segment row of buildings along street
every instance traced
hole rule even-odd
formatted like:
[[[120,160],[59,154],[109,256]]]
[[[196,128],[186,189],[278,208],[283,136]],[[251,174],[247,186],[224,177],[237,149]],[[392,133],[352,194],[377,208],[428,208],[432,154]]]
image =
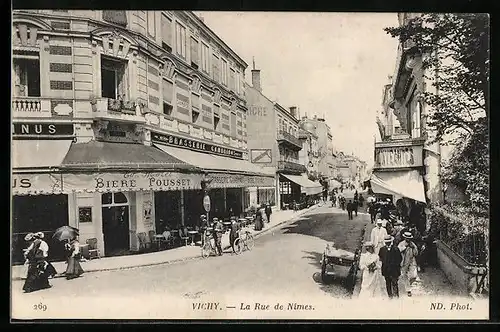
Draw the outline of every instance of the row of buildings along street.
[[[334,151],[330,127],[318,116],[310,118],[296,106],[281,105],[268,99],[260,86],[260,71],[252,67],[252,85],[245,82],[246,62],[227,45],[193,12],[135,11],[22,10],[13,12],[12,114],[13,121],[13,262],[23,263],[23,238],[28,232],[43,231],[50,240],[52,231],[65,224],[80,229],[80,243],[94,238],[102,256],[112,256],[139,250],[142,242],[150,242],[168,226],[174,230],[182,226],[194,227],[198,224],[200,215],[205,213],[202,202],[205,188],[209,190],[211,201],[210,217],[226,218],[231,214],[239,217],[263,204],[271,204],[275,210],[291,208],[296,203],[302,207],[335,187],[350,186],[363,178],[366,164],[355,157]],[[57,243],[50,243],[52,258],[62,259],[65,253]]]
[[[220,294],[277,298],[291,292],[301,300],[322,301],[330,309],[331,298],[392,299],[415,303],[421,298],[471,295],[475,298],[489,294],[489,267],[487,203],[484,187],[471,185],[470,173],[487,174],[475,161],[468,163],[472,170],[452,177],[443,169],[460,169],[458,153],[473,154],[458,143],[443,145],[447,131],[431,121],[438,108],[426,96],[437,92],[438,70],[432,79],[426,66],[428,48],[397,30],[418,24],[421,14],[397,13],[397,26],[385,31],[399,38],[394,70],[383,87],[365,86],[382,91],[381,105],[373,105],[373,128],[378,127],[377,138],[366,142],[360,115],[337,104],[330,109],[308,109],[297,103],[283,104],[262,79],[266,73],[258,67],[262,59],[252,58],[250,64],[209,27],[201,15],[191,11],[87,10],[14,10],[12,21],[12,205],[11,240],[13,292],[18,309],[40,298],[45,302],[67,297],[83,301],[90,294],[145,301],[162,301],[168,296],[215,301]],[[42,291],[32,293],[20,284],[49,266],[56,269]],[[346,127],[355,124],[347,140],[353,150],[340,149],[333,123]],[[48,258],[29,258],[28,242],[42,244],[42,238],[49,245]],[[401,261],[393,264],[395,276],[388,276],[388,258],[378,253],[395,249]],[[367,146],[373,165],[352,153]],[[82,261],[84,277],[78,278],[67,272]],[[344,72],[338,83],[350,85],[355,76]],[[136,314],[147,306],[120,310],[120,315]],[[62,228],[73,234],[71,238],[55,237]],[[458,16],[450,19],[458,24],[471,18]],[[453,133],[467,142],[475,141],[465,134]],[[462,314],[482,315],[479,308]],[[85,319],[94,308],[85,308]],[[376,273],[377,283],[368,282]],[[487,184],[488,177],[476,177]]]

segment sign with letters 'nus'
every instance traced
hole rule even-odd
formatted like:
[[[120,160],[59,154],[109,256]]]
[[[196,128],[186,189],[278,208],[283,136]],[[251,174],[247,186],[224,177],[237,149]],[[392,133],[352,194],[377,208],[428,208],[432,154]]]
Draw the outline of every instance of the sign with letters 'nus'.
[[[12,135],[19,137],[27,136],[25,137],[34,136],[74,136],[74,128],[72,123],[66,124],[42,123],[14,123],[12,126]]]

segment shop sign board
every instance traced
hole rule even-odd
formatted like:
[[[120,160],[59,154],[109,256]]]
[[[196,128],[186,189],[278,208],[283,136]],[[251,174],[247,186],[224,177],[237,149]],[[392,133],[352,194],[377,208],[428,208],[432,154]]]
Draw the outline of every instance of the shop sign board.
[[[212,188],[229,188],[252,187],[272,187],[275,185],[274,181],[274,177],[257,176],[247,175],[234,174],[216,173],[209,173],[207,176],[210,181],[211,179],[210,186]]]
[[[406,146],[378,147],[376,147],[375,152],[375,167],[373,168],[380,169],[405,168],[415,167],[419,167],[423,166],[423,161],[422,157],[423,151],[423,147],[420,145]]]
[[[243,153],[239,151],[210,144],[172,135],[156,133],[152,131],[151,136],[152,142],[176,147],[195,151],[205,153],[238,159],[243,159]]]
[[[63,174],[63,191],[68,193],[71,192],[119,192],[149,190],[156,191],[193,190],[201,189],[201,174],[188,174],[168,172],[155,172],[141,173],[129,172],[127,173],[104,173],[82,174]]]
[[[12,128],[12,135],[17,137],[24,136],[74,136],[74,127],[72,123],[67,124],[45,123],[13,123]]]

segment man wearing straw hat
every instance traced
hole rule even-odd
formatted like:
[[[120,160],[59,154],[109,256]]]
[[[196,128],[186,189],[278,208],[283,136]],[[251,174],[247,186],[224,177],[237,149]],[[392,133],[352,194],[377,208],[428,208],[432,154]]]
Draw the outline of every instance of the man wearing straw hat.
[[[381,272],[385,279],[387,292],[389,298],[399,297],[398,279],[401,273],[401,265],[402,257],[401,253],[397,247],[392,244],[394,239],[391,235],[387,235],[384,240],[385,245],[380,249],[379,254],[380,259],[382,263]]]
[[[403,240],[399,243],[398,248],[402,254],[402,265],[401,274],[403,278],[405,289],[409,297],[412,296],[411,289],[411,284],[413,280],[418,279],[416,258],[418,254],[418,248],[412,240],[413,236],[408,230],[402,234]]]

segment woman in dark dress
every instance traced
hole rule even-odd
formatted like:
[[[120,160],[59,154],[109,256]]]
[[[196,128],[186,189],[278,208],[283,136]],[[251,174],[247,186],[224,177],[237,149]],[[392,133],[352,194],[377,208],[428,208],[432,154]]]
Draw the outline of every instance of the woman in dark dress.
[[[79,262],[81,257],[80,252],[79,243],[76,238],[69,243],[66,244],[66,248],[68,255],[67,264],[67,268],[65,274],[66,279],[68,280],[76,278],[83,274],[84,272]]]
[[[256,212],[255,221],[255,230],[258,231],[262,230],[263,226],[262,213],[262,209],[260,208],[258,208]]]
[[[23,290],[28,293],[34,291],[51,287],[48,280],[47,276],[45,273],[46,262],[44,258],[43,252],[40,248],[41,240],[30,233],[25,238],[26,241],[31,242],[31,244],[25,252],[25,256],[28,262],[28,267],[27,278],[23,286]]]

